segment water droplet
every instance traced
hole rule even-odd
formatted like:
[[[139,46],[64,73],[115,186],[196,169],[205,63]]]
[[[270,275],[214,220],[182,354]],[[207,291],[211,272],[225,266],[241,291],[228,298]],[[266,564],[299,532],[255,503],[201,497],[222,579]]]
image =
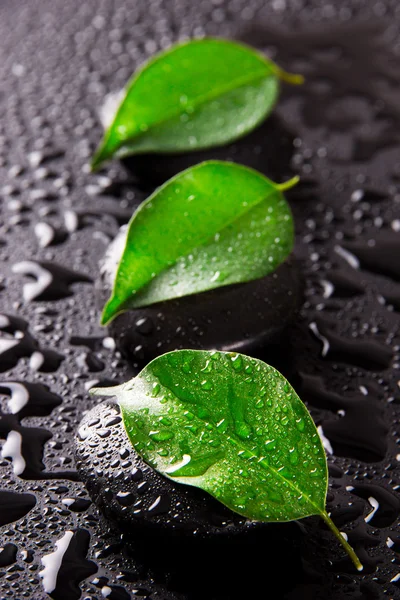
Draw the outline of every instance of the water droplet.
[[[289,451],[289,460],[292,465],[296,465],[297,464],[299,459],[297,450],[295,448],[291,448]]]
[[[229,354],[232,366],[233,367],[235,371],[239,372],[242,368],[243,364],[241,355],[239,354]]]
[[[212,364],[211,360],[207,360],[205,366],[200,370],[203,372],[209,373],[212,372],[213,368],[213,362]]]
[[[152,393],[152,397],[157,397],[161,389],[161,387],[159,383],[158,382],[154,382],[153,384]]]
[[[207,391],[212,389],[212,383],[208,380],[203,380],[200,385],[203,390],[207,390]]]
[[[264,445],[265,445],[265,450],[269,452],[271,452],[275,450],[276,448],[276,441],[274,440],[267,440]]]

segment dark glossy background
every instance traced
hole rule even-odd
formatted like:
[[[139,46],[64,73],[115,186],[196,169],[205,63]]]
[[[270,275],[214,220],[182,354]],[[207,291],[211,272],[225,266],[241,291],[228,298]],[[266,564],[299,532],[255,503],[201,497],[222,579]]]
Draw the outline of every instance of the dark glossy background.
[[[400,200],[400,95],[399,40],[400,6],[397,1],[218,0],[197,2],[177,0],[30,0],[25,2],[3,1],[0,6],[0,129],[0,309],[8,318],[0,318],[0,439],[22,441],[23,472],[5,456],[1,461],[0,510],[2,545],[0,552],[0,599],[47,599],[39,574],[42,559],[69,530],[73,534],[58,573],[54,600],[146,598],[172,600],[233,600],[245,598],[365,600],[400,597],[400,513],[399,418]],[[306,279],[306,300],[300,317],[290,331],[285,347],[271,359],[289,377],[331,443],[329,509],[338,527],[346,532],[365,565],[364,575],[358,575],[318,518],[269,527],[255,540],[250,537],[225,546],[219,540],[211,550],[193,544],[188,553],[174,541],[121,535],[104,522],[77,479],[73,459],[73,437],[83,412],[99,401],[86,393],[92,382],[124,381],[135,372],[113,349],[98,321],[94,289],[99,259],[120,225],[128,220],[134,207],[161,181],[185,167],[211,156],[249,164],[279,181],[296,171],[303,181],[289,196],[297,227],[296,255]],[[100,173],[89,175],[87,162],[102,134],[97,112],[106,94],[120,89],[143,59],[182,37],[206,34],[237,38],[261,49],[285,68],[306,75],[304,87],[284,87],[279,107],[265,124],[241,142],[222,149],[175,158],[139,157],[126,167],[113,162]],[[20,397],[28,402],[13,414],[8,403],[12,391]],[[193,333],[210,323],[192,323],[188,314],[187,328]],[[9,387],[10,382],[23,382],[25,388]],[[261,349],[257,355],[267,357],[268,349]],[[39,276],[39,286],[29,287]]]

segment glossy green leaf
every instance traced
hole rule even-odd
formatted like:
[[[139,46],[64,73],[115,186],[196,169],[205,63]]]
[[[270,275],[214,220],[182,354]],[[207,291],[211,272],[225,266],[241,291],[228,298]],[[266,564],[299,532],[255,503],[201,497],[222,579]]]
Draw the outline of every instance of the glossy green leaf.
[[[153,468],[174,481],[198,487],[209,493],[232,510],[250,519],[261,521],[288,521],[319,514],[331,528],[352,558],[357,568],[363,568],[353,551],[335,527],[325,510],[328,477],[325,453],[315,425],[305,406],[289,383],[277,370],[261,361],[241,354],[212,351],[180,350],[161,355],[146,366],[137,377],[122,385],[112,388],[91,390],[100,395],[115,395],[120,405],[126,431],[137,453]]]
[[[167,153],[203,149],[223,144],[242,136],[258,125],[272,109],[278,96],[280,78],[293,83],[302,83],[302,76],[286,74],[272,62],[251,48],[231,41],[210,38],[194,40],[175,45],[150,60],[131,79],[111,125],[106,132],[92,162],[93,170],[111,157],[152,152]]]
[[[164,184],[137,209],[129,223],[126,245],[117,271],[112,296],[104,308],[102,319],[103,325],[125,310],[204,291],[229,284],[248,281],[262,277],[275,270],[278,265],[286,259],[292,249],[294,236],[292,214],[282,192],[296,183],[297,177],[284,185],[277,185],[256,171],[233,163],[210,161],[185,170]]]

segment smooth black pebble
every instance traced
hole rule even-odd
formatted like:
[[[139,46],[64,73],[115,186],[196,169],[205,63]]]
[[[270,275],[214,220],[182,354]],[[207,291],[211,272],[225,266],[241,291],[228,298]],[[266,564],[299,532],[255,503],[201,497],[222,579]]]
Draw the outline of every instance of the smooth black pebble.
[[[266,526],[248,520],[231,511],[208,494],[199,489],[173,482],[158,473],[143,461],[135,451],[128,438],[121,418],[119,406],[111,399],[98,405],[85,415],[78,429],[75,445],[75,455],[78,472],[90,495],[105,517],[115,522],[124,530],[145,530],[150,533],[178,533],[203,537],[213,536],[217,534],[234,535],[247,532]]]
[[[144,363],[168,351],[185,348],[211,350],[250,352],[262,347],[278,345],[284,341],[283,334],[295,317],[303,301],[303,281],[297,261],[291,258],[280,265],[274,273],[260,279],[245,283],[235,284],[125,312],[114,319],[109,326],[110,335],[114,338],[118,349],[131,360]],[[110,296],[117,266],[124,247],[126,229],[122,228],[120,233],[110,245],[100,266],[101,275],[96,287],[100,311]]]

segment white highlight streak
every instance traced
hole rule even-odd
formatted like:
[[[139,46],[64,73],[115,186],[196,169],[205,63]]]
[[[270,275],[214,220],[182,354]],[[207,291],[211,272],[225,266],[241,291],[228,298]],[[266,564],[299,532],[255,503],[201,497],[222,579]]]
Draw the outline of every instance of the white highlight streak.
[[[368,498],[368,501],[373,508],[373,509],[364,519],[366,523],[369,523],[375,514],[379,507],[379,502],[372,496]]]
[[[6,315],[0,314],[0,328],[2,328],[2,329],[7,327],[10,325],[10,321],[8,317]]]
[[[319,332],[317,325],[315,322],[313,322],[309,324],[310,331],[311,330],[317,339],[322,342],[323,346],[321,352],[321,356],[324,357],[326,356],[330,348],[330,345],[328,339]]]
[[[317,430],[321,439],[323,445],[328,454],[333,454],[333,449],[331,444],[329,440],[324,434],[322,427],[323,426],[318,426]]]
[[[334,249],[336,253],[344,259],[352,268],[357,269],[359,268],[360,264],[358,258],[353,254],[347,250],[337,245]]]
[[[17,382],[5,382],[0,385],[10,390],[12,396],[8,399],[7,403],[11,413],[16,414],[28,403],[29,399],[29,394],[26,388],[21,384]]]
[[[186,465],[191,461],[191,456],[187,454],[184,454],[182,460],[172,465],[167,470],[166,468],[166,473],[173,473],[175,472]]]
[[[52,274],[35,262],[31,261],[23,261],[15,264],[12,268],[14,273],[20,273],[24,275],[33,275],[38,281],[26,283],[23,287],[23,296],[25,301],[28,302],[33,300],[42,294],[52,282]]]
[[[79,224],[78,216],[77,213],[71,210],[67,210],[64,214],[64,220],[65,226],[68,232],[71,233],[75,232],[78,228]]]
[[[0,339],[0,354],[1,354],[9,350],[15,346],[19,344],[19,340],[11,339]]]
[[[1,454],[2,458],[11,458],[12,462],[13,470],[14,474],[18,476],[24,472],[26,465],[25,461],[22,455],[22,437],[20,433],[13,430],[9,432],[9,433],[5,442],[2,447]]]
[[[43,222],[39,222],[35,225],[34,232],[38,240],[39,246],[43,248],[49,246],[54,239],[55,235],[55,230],[47,223]]]
[[[106,129],[110,126],[113,121],[120,104],[126,95],[126,91],[123,89],[116,92],[109,93],[105,98],[102,106],[100,107],[99,114],[100,121],[104,129]]]
[[[43,587],[46,593],[51,593],[56,587],[58,573],[61,566],[64,555],[68,548],[70,542],[73,536],[73,531],[67,531],[62,538],[55,543],[56,549],[54,552],[44,556],[40,559],[45,569],[39,572],[40,577],[44,580],[42,581]]]
[[[333,285],[330,281],[326,280],[321,280],[321,282],[320,282],[323,288],[323,297],[327,299],[331,297],[335,289]]]
[[[35,351],[31,356],[29,362],[29,368],[35,371],[39,370],[43,364],[45,359],[43,354],[39,351]]]

